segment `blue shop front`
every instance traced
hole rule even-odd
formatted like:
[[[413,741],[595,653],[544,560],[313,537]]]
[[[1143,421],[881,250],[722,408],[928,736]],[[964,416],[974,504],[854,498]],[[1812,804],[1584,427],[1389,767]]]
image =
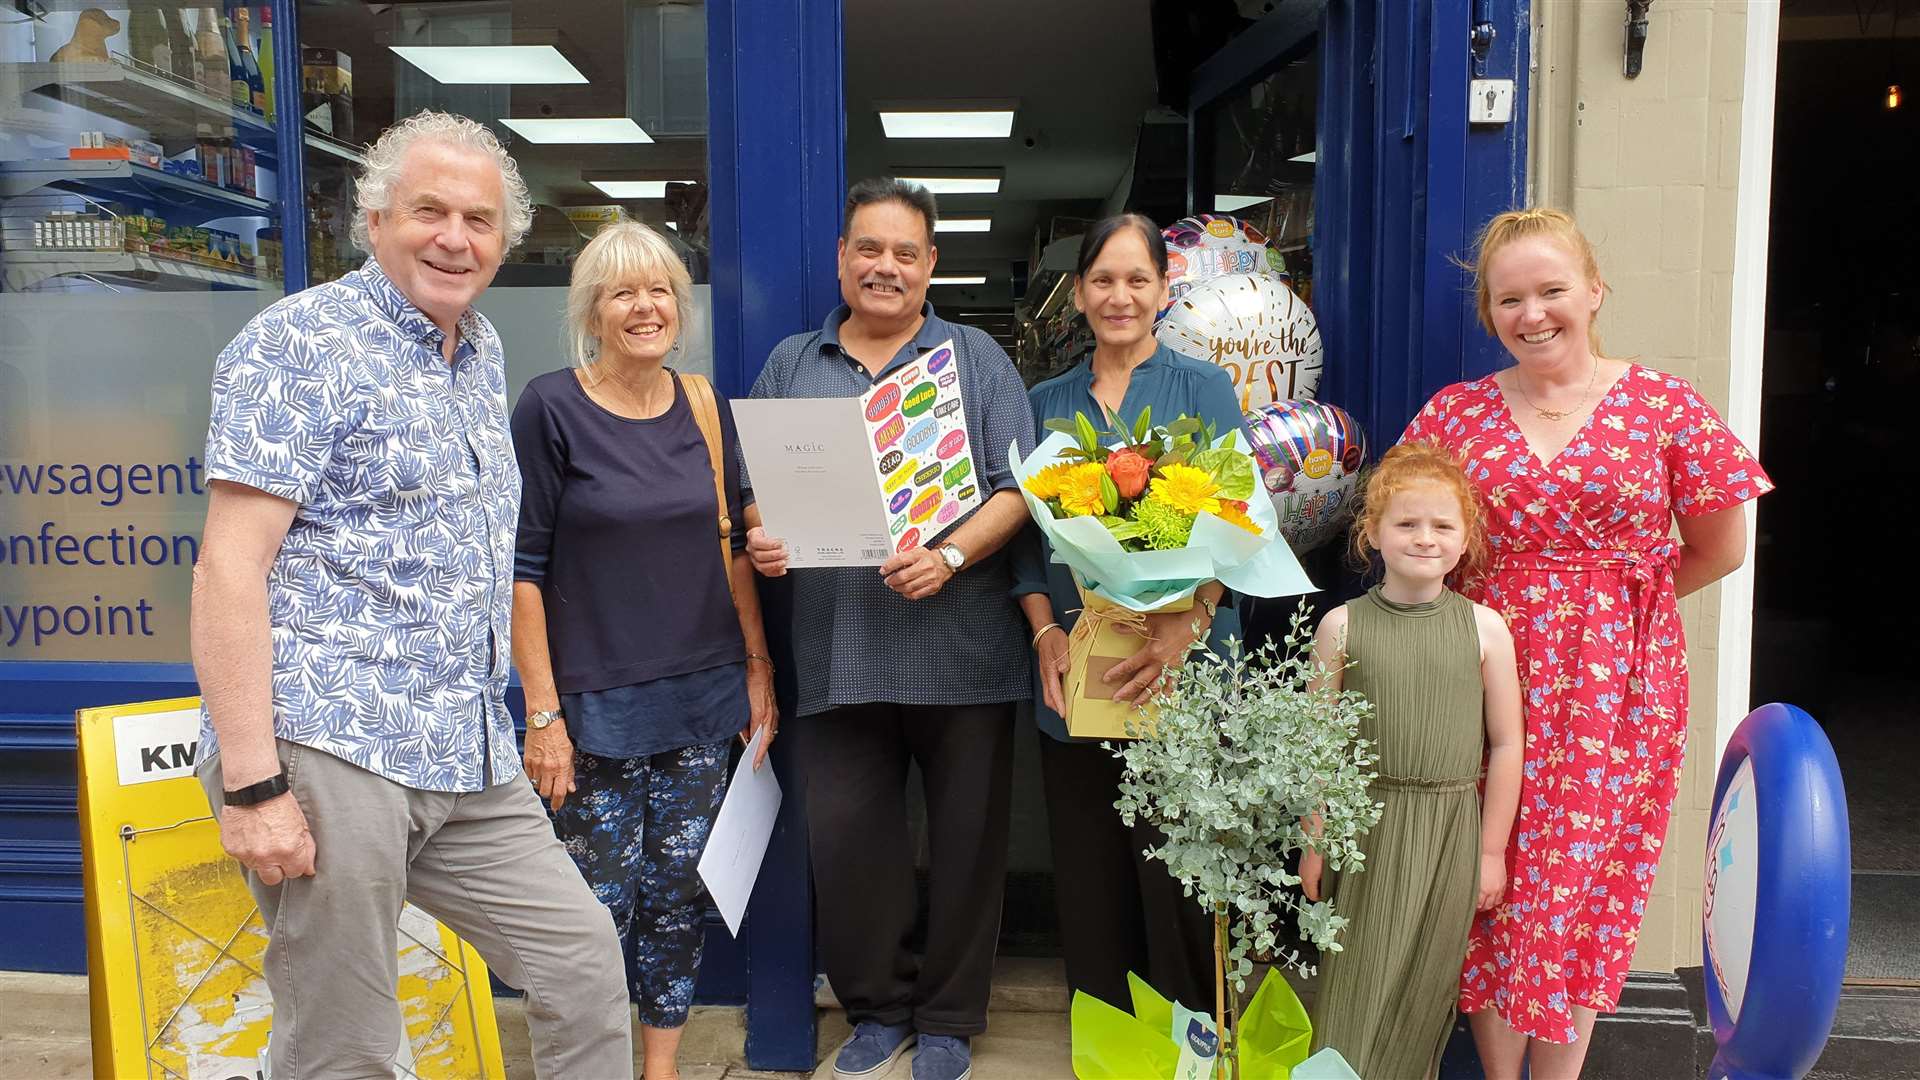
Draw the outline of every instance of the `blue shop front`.
[[[28,0],[0,29],[0,969],[83,973],[86,957],[76,799],[75,709],[196,694],[188,659],[187,604],[206,496],[201,464],[212,357],[251,316],[284,295],[344,275],[365,259],[349,239],[353,179],[368,138],[422,107],[459,112],[492,124],[516,157],[537,204],[532,231],[479,303],[505,338],[510,392],[559,364],[569,262],[601,223],[637,219],[670,236],[695,279],[697,313],[682,367],[709,373],[727,394],[744,394],[778,339],[818,323],[837,303],[835,244],[847,178],[885,173],[920,178],[942,198],[941,258],[931,298],[944,316],[993,332],[1031,379],[1067,363],[1081,339],[1062,298],[1075,236],[1102,214],[1136,208],[1164,223],[1194,213],[1235,214],[1270,237],[1317,320],[1325,357],[1317,397],[1344,407],[1379,442],[1389,440],[1433,387],[1494,366],[1455,264],[1482,221],[1524,199],[1528,12],[1524,0],[1445,0],[1432,4],[1069,0],[1039,5],[992,0],[912,12],[878,0],[501,0],[373,5],[306,0],[240,5]],[[811,1068],[814,1052],[812,914],[802,822],[788,800],[739,939],[712,918],[700,999],[747,1007],[749,1060],[756,1068]],[[889,131],[882,113],[1011,113],[1010,122],[980,138]],[[1475,123],[1469,96],[1502,85],[1512,110]]]

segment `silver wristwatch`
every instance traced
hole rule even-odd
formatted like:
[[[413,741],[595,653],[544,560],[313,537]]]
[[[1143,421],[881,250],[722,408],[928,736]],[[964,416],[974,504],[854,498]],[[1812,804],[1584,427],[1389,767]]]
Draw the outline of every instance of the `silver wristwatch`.
[[[962,550],[952,543],[946,543],[937,549],[943,561],[951,572],[958,573],[966,563],[966,555]]]
[[[564,719],[563,714],[560,710],[546,710],[529,713],[526,718],[529,730],[543,730],[556,721]]]

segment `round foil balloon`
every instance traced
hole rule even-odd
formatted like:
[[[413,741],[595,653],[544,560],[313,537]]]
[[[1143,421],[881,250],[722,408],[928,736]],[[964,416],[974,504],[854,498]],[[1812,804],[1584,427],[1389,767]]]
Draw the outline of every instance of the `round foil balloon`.
[[[1267,276],[1236,274],[1218,278],[1193,290],[1176,302],[1155,332],[1159,341],[1175,351],[1216,364],[1232,374],[1244,412],[1287,399],[1310,399],[1315,395],[1323,364],[1323,345],[1312,311],[1285,285]]]
[[[1159,314],[1163,317],[1185,294],[1206,283],[1230,274],[1254,274],[1273,277],[1284,284],[1291,284],[1282,255],[1256,226],[1229,215],[1205,213],[1181,219],[1162,231],[1168,250],[1169,301]]]
[[[1280,531],[1297,554],[1317,547],[1340,533],[1357,509],[1359,471],[1366,457],[1365,438],[1358,425],[1343,409],[1319,401],[1283,400],[1250,411],[1245,417],[1251,440],[1251,450],[1277,514]]]

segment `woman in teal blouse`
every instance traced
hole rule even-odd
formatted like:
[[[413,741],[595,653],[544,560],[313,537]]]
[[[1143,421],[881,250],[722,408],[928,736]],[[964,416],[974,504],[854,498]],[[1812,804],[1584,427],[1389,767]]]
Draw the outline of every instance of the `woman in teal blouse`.
[[[1160,993],[1204,1012],[1212,1002],[1212,924],[1198,904],[1185,896],[1162,862],[1146,860],[1141,853],[1161,838],[1148,824],[1125,827],[1114,807],[1121,764],[1094,740],[1072,739],[1060,715],[1068,636],[1081,603],[1068,568],[1055,562],[1037,528],[1029,528],[1014,551],[1015,594],[1027,618],[1035,651],[1035,701],[1058,905],[1069,986],[1129,1010],[1128,970],[1146,978]],[[1161,424],[1187,414],[1212,423],[1221,434],[1244,424],[1234,385],[1224,369],[1173,352],[1155,340],[1151,329],[1168,292],[1166,245],[1156,225],[1142,215],[1127,214],[1102,220],[1085,235],[1078,258],[1072,299],[1092,327],[1097,345],[1089,358],[1029,391],[1039,439],[1045,437],[1044,421],[1084,413],[1099,426],[1104,413],[1130,424],[1147,407]],[[1198,626],[1216,653],[1241,625],[1219,581],[1201,585],[1192,611],[1148,617],[1152,640],[1108,674],[1119,698],[1144,702],[1153,695],[1164,672],[1186,654]]]

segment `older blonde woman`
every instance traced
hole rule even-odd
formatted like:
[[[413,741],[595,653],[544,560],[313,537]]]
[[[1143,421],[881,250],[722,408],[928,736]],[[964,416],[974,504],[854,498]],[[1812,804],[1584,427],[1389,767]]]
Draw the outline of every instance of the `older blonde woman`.
[[[526,771],[554,812],[556,830],[635,955],[633,996],[639,1004],[646,1078],[675,1078],[675,1052],[690,1003],[702,944],[703,891],[695,868],[725,790],[729,738],[763,728],[770,743],[776,722],[771,665],[741,528],[724,563],[717,553],[718,501],[709,451],[696,417],[697,379],[670,368],[690,306],[690,277],[665,239],[641,224],[614,224],[596,235],[572,270],[567,317],[575,365],[531,379],[513,411],[511,428],[524,483],[515,566],[512,644],[528,707]],[[743,493],[737,464],[721,478],[730,521],[743,521]],[[737,462],[735,431],[726,401],[718,401],[723,463]]]

